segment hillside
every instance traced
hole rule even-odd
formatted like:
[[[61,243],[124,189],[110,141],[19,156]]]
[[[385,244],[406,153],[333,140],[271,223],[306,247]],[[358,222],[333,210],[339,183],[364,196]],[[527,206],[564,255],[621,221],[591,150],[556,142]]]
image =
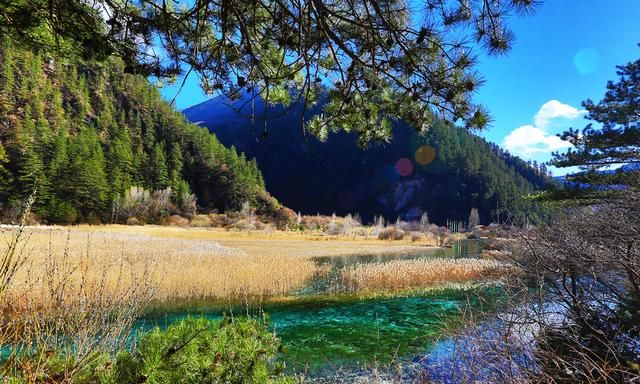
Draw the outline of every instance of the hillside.
[[[239,209],[245,201],[252,201],[264,191],[264,183],[255,162],[223,145],[205,129],[189,123],[160,97],[158,90],[144,78],[123,74],[123,63],[113,59],[102,64],[74,62],[69,63],[12,48],[8,40],[0,41],[0,203],[5,219],[14,216],[37,183],[37,192],[34,210],[44,220],[51,222],[110,221],[113,206],[131,186],[138,186],[150,191],[171,189],[171,201],[177,207],[195,197],[200,208],[225,210]]]
[[[512,218],[538,220],[542,214],[541,208],[524,201],[521,197],[544,187],[549,179],[545,169],[532,166],[465,130],[437,124],[423,137],[402,122],[397,123],[391,143],[386,145],[376,144],[364,150],[357,146],[355,135],[345,133],[331,134],[325,143],[304,134],[301,127],[302,115],[301,105],[294,105],[289,113],[276,106],[271,106],[265,115],[264,105],[258,98],[253,105],[242,98],[232,102],[232,109],[223,98],[218,97],[183,111],[190,121],[207,127],[227,146],[233,146],[250,157],[255,157],[264,176],[267,189],[286,206],[306,214],[359,213],[366,220],[371,220],[374,215],[383,214],[389,221],[400,217],[407,220],[419,218],[425,210],[433,221],[441,224],[449,220],[466,220],[472,207],[479,208],[481,223]],[[256,117],[253,122],[246,117],[252,114]]]

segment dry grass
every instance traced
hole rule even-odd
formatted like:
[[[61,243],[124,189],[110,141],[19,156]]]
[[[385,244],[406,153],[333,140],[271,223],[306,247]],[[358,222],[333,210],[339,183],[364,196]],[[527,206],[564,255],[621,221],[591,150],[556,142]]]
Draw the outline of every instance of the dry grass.
[[[80,291],[88,286],[103,285],[108,292],[129,286],[127,279],[145,273],[156,288],[155,298],[161,301],[211,298],[224,299],[248,296],[268,296],[286,294],[305,285],[313,277],[324,270],[314,262],[313,257],[345,255],[360,253],[403,252],[419,249],[406,245],[394,246],[375,240],[352,240],[316,241],[302,235],[278,232],[270,234],[255,232],[250,234],[207,229],[146,226],[142,227],[120,226],[82,226],[73,228],[55,227],[32,227],[27,229],[29,236],[26,265],[15,277],[10,293],[16,302],[23,300],[31,303],[50,300],[51,283],[46,283],[46,277],[55,271],[64,270],[69,277],[58,284],[67,284],[67,291]],[[6,228],[5,235],[14,229]]]
[[[380,264],[361,264],[345,269],[342,273],[342,280],[349,291],[365,291],[395,289],[405,289],[426,287],[446,283],[462,283],[494,277],[510,271],[511,267],[507,264],[493,260],[471,259],[416,259],[412,260],[398,260]]]

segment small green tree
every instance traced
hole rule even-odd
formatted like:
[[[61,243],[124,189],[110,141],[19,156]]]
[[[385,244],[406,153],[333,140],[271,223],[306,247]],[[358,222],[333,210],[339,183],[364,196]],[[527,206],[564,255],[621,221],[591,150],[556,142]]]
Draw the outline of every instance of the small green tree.
[[[242,319],[226,317],[220,321],[214,321],[202,318],[191,318],[172,324],[164,331],[156,328],[142,337],[133,352],[123,351],[118,357],[115,369],[115,382],[120,383],[132,383],[143,382],[151,384],[170,383],[209,383],[242,384],[293,383],[283,373],[284,364],[278,362],[277,358],[282,349],[279,339],[268,329],[266,324],[254,319]]]

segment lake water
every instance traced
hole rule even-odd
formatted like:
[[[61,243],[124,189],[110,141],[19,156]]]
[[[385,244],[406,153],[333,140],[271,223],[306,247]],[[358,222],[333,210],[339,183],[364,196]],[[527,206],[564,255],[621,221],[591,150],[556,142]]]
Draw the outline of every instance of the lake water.
[[[392,297],[364,298],[345,292],[336,292],[332,281],[342,268],[361,263],[382,263],[396,259],[477,257],[482,247],[476,242],[465,241],[456,243],[451,249],[433,249],[401,255],[363,255],[344,257],[318,258],[315,262],[330,265],[330,272],[312,282],[286,301],[266,303],[259,305],[250,303],[240,306],[224,306],[196,307],[187,310],[157,311],[140,320],[135,328],[140,332],[155,326],[165,327],[172,322],[195,314],[214,319],[220,318],[224,312],[232,312],[237,315],[261,316],[267,312],[271,325],[281,339],[287,350],[284,358],[290,368],[299,371],[309,371],[319,376],[325,371],[334,371],[338,368],[357,369],[377,363],[382,364],[408,359],[427,350],[442,333],[442,328],[457,316],[461,307],[473,302],[481,292],[477,289],[444,289],[414,293],[405,297]]]

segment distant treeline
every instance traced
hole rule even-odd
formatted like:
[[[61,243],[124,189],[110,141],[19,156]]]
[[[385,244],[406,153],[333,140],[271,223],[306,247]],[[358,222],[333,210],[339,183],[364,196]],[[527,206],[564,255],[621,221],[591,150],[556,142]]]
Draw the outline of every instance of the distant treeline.
[[[192,201],[195,193],[199,207],[208,209],[238,210],[244,202],[255,202],[257,198],[264,198],[264,182],[255,161],[224,146],[206,129],[190,123],[161,98],[157,89],[142,77],[123,74],[123,63],[114,59],[102,64],[60,61],[31,52],[19,51],[5,39],[0,42],[0,203],[4,217],[15,215],[23,201],[37,188],[34,210],[42,219],[52,222],[108,221],[112,216],[112,210],[132,186],[141,187],[151,191],[171,189],[171,202],[178,207],[186,200]]]
[[[530,201],[526,197],[549,186],[553,181],[545,165],[525,161],[494,144],[461,128],[453,128],[444,124],[435,124],[426,135],[418,135],[413,143],[414,148],[425,146],[434,148],[437,155],[428,166],[415,168],[418,175],[439,190],[434,200],[423,202],[428,209],[430,216],[460,220],[466,219],[471,208],[478,208],[482,223],[497,222],[539,222],[545,219],[547,215],[546,208]]]

